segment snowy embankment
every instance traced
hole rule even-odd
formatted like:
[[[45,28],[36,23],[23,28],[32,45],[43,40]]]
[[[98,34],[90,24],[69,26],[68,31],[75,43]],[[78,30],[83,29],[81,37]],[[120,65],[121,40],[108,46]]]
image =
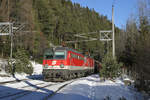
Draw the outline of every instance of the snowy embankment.
[[[119,100],[121,98],[126,98],[125,100],[144,100],[141,94],[133,90],[128,86],[125,86],[123,82],[120,80],[116,80],[115,82],[108,80],[101,82],[99,76],[97,75],[94,75],[87,77],[79,79],[79,80],[74,82],[71,84],[67,86],[54,96],[50,99],[48,100],[62,100],[63,97],[63,100]],[[123,100],[125,99],[121,99]]]
[[[43,71],[42,65],[35,62],[31,61],[33,68],[33,74],[30,76],[24,73],[15,73],[15,77],[11,76],[13,75],[8,74],[4,71],[5,67],[6,63],[7,64],[6,60],[4,60],[0,59],[0,65],[2,69],[0,72],[0,82],[4,82],[11,81],[18,79],[19,80],[31,78],[41,78],[42,76],[42,69]]]
[[[31,62],[33,66],[33,75],[41,75],[43,70],[43,69],[42,65],[35,62]]]

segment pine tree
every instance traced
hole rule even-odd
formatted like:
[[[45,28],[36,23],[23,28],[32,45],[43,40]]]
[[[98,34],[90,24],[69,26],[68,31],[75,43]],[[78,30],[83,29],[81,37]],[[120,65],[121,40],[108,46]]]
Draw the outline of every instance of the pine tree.
[[[33,70],[33,68],[31,62],[29,61],[29,57],[27,55],[25,50],[21,49],[20,49],[16,52],[15,56],[15,60],[13,64],[13,71],[15,72],[22,73],[23,72],[28,74],[32,74]]]
[[[120,68],[124,65],[122,63],[118,63],[117,60],[112,58],[112,53],[107,53],[102,60],[102,69],[100,69],[100,76],[106,78],[115,78],[121,75],[121,69]]]

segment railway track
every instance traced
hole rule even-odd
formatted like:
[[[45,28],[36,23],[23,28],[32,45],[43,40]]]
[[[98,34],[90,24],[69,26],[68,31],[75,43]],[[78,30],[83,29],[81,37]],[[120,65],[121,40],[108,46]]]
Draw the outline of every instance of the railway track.
[[[47,93],[47,95],[43,97],[43,99],[41,100],[48,100],[50,98],[63,88],[68,85],[75,81],[76,80],[74,80],[66,82],[62,83],[42,83],[34,84],[34,87],[30,86],[23,86],[18,89],[25,89],[20,91],[19,91],[12,93],[14,92],[6,94],[2,96],[0,96],[0,100],[4,99],[9,100],[20,100],[21,98],[25,98],[29,96],[30,94],[31,96],[33,92],[33,94],[37,92],[38,93],[37,91],[39,91],[43,89],[48,88],[50,90],[52,89],[53,91],[49,93]],[[57,88],[53,90],[52,88],[55,87]]]
[[[30,80],[34,80],[38,79],[38,80],[43,78],[41,77],[39,78],[38,76],[37,78],[25,79],[17,79],[9,81],[0,82],[0,86],[1,85],[9,83],[15,83],[25,81]]]
[[[23,89],[28,87],[32,87],[28,85],[23,85],[25,86],[17,87],[17,89]],[[8,87],[7,89],[1,89],[0,92],[7,91],[9,91]],[[36,85],[40,85],[45,83],[37,83],[39,84],[34,84]],[[19,84],[14,84],[17,85]]]
[[[15,97],[10,99],[13,100],[17,100],[27,95],[33,93],[31,92],[35,92],[40,89],[54,85],[56,84],[50,84],[40,87],[38,87],[35,89],[29,91],[25,91],[22,93],[21,93]]]
[[[7,99],[11,98],[11,100],[15,100],[21,97],[31,93],[39,89],[43,88],[54,85],[55,84],[49,83],[51,84],[38,83],[40,84],[35,84],[36,88],[35,86],[34,88],[30,86],[26,86],[20,87],[21,88],[19,89],[24,88],[24,90],[13,93],[10,93],[3,96],[0,96],[0,99]],[[26,89],[26,90],[25,91],[25,89]]]
[[[30,79],[23,79],[21,80],[16,80],[8,81],[0,82],[0,86],[1,85],[8,83],[15,83],[28,80]]]
[[[50,94],[43,99],[43,100],[47,100],[53,96],[62,89],[66,86],[74,82],[76,80],[72,81],[63,85],[60,87],[55,91],[51,94]]]

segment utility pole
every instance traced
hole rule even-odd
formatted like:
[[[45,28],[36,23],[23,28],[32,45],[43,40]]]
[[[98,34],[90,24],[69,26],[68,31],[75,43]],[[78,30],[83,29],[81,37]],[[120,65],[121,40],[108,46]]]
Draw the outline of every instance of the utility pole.
[[[114,22],[114,5],[112,5],[112,33],[113,31],[112,40],[112,47],[113,59],[115,58],[115,35]]]
[[[8,16],[9,28],[9,32],[11,39],[11,46],[10,55],[10,59],[12,59],[13,46],[13,25],[10,21],[10,0],[8,0]]]
[[[11,38],[11,48],[10,55],[10,59],[12,59],[13,47],[13,24],[11,22],[9,26],[10,28],[10,30],[9,30]]]
[[[9,0],[8,1],[8,23],[10,20],[10,6],[9,8],[10,4]]]

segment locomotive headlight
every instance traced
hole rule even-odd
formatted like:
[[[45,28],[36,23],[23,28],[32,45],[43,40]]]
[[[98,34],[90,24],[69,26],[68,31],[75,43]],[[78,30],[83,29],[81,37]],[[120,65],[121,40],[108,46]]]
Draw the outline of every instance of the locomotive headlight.
[[[62,64],[61,63],[60,68],[64,68],[64,64]]]
[[[48,68],[48,64],[45,64],[45,68]]]

